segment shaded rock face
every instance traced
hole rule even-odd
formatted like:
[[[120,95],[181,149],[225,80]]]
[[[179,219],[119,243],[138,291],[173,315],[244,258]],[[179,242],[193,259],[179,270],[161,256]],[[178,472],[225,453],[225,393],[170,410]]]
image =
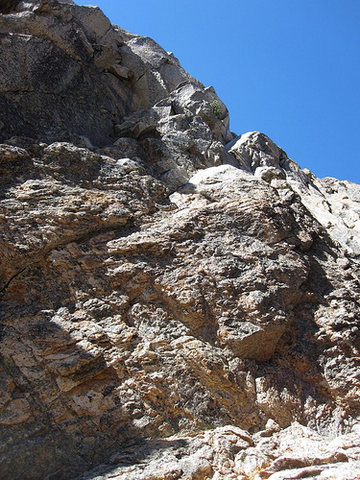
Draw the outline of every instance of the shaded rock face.
[[[38,140],[51,141],[58,140],[79,141],[85,136],[92,144],[105,145],[115,140],[114,127],[126,114],[139,108],[147,108],[166,96],[182,82],[187,81],[199,83],[183,70],[173,56],[168,54],[151,39],[136,36],[112,25],[98,8],[75,6],[72,1],[42,0],[26,2],[5,2],[2,13],[9,13],[0,19],[0,68],[2,79],[0,90],[0,117],[1,127],[0,138],[4,140],[14,135],[26,135]]]
[[[0,12],[3,14],[7,14],[16,11],[17,6],[19,2],[18,0],[3,0],[1,3],[0,8]]]
[[[152,41],[112,26],[98,9],[51,0],[19,3],[11,12],[0,16],[1,41],[4,49],[1,56],[0,235],[0,347],[0,476],[4,479],[185,479],[326,478],[355,479],[359,468],[359,324],[360,186],[334,179],[318,179],[295,163],[265,135],[254,131],[237,137],[229,131],[228,111],[211,86],[206,88],[182,69],[177,60]]]

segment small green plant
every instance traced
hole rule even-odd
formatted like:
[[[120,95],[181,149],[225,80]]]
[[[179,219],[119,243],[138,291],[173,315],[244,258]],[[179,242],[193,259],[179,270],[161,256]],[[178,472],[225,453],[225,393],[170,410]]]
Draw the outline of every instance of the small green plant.
[[[214,115],[219,119],[221,119],[221,109],[220,105],[218,101],[214,100],[211,104],[212,110]]]

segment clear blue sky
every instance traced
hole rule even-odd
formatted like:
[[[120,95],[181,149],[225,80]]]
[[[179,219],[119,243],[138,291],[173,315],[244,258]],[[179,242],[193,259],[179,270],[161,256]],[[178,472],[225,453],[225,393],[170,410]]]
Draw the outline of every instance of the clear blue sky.
[[[213,85],[230,112],[231,130],[238,134],[257,129],[270,136],[291,158],[321,177],[330,176],[360,182],[360,0],[136,0],[132,1],[110,0],[76,1],[80,5],[97,4],[112,22],[134,33],[152,37],[166,50],[174,53],[187,71],[206,85]]]

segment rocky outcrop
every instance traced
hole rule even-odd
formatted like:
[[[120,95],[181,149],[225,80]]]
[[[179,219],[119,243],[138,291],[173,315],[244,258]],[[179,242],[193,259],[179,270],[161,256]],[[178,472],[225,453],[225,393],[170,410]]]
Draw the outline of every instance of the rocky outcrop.
[[[20,2],[0,19],[2,48],[0,179],[0,286],[2,303],[0,321],[0,470],[2,479],[189,479],[333,478],[355,480],[360,460],[358,429],[360,400],[359,263],[359,186],[334,179],[319,179],[302,169],[265,135],[255,131],[237,137],[229,131],[228,111],[211,86],[206,88],[182,69],[176,59],[149,39],[131,34],[110,24],[98,8],[76,6],[72,1]]]
[[[124,480],[175,479],[187,478],[223,480],[246,480],[250,479],[289,480],[302,478],[321,479],[337,479],[350,480],[356,478],[360,468],[359,455],[359,434],[357,430],[338,437],[330,442],[302,425],[296,423],[280,432],[278,425],[270,421],[266,429],[254,435],[233,426],[226,426],[191,436],[179,436],[161,440],[149,441],[139,448],[128,448],[126,452],[114,456],[111,460],[112,464],[102,465],[76,480],[104,480],[109,479]]]
[[[5,8],[4,13],[11,13],[2,17],[0,23],[0,64],[2,79],[0,90],[0,103],[1,139],[7,139],[14,135],[25,135],[43,141],[63,140],[77,142],[83,140],[98,145],[106,145],[115,140],[114,129],[125,115],[140,108],[149,108],[165,97],[183,82],[191,82],[195,85],[202,85],[181,68],[176,58],[166,52],[151,39],[133,35],[111,24],[98,8],[75,6],[72,1],[44,0],[33,0],[29,2],[13,2],[13,8]]]
[[[233,140],[228,147],[240,163],[241,167],[268,182],[276,188],[281,188],[284,183],[278,180],[285,180],[290,185],[292,190],[300,196],[303,204],[323,227],[335,242],[341,245],[346,256],[357,262],[360,254],[360,217],[359,213],[360,191],[359,185],[346,181],[342,181],[332,178],[319,179],[307,169],[301,170],[297,164],[287,158],[286,154],[267,137],[259,132],[250,132]]]

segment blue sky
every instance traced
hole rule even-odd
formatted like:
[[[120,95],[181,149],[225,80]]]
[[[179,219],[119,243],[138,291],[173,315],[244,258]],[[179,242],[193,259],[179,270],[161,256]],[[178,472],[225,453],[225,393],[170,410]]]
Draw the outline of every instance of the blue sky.
[[[288,156],[320,177],[331,176],[360,183],[360,0],[173,0],[137,0],[133,2],[110,0],[76,1],[79,5],[97,4],[112,22],[134,33],[152,37],[167,51],[172,51],[186,70],[205,84],[213,86],[230,111],[231,129],[238,134],[253,130],[263,131],[286,151]]]

